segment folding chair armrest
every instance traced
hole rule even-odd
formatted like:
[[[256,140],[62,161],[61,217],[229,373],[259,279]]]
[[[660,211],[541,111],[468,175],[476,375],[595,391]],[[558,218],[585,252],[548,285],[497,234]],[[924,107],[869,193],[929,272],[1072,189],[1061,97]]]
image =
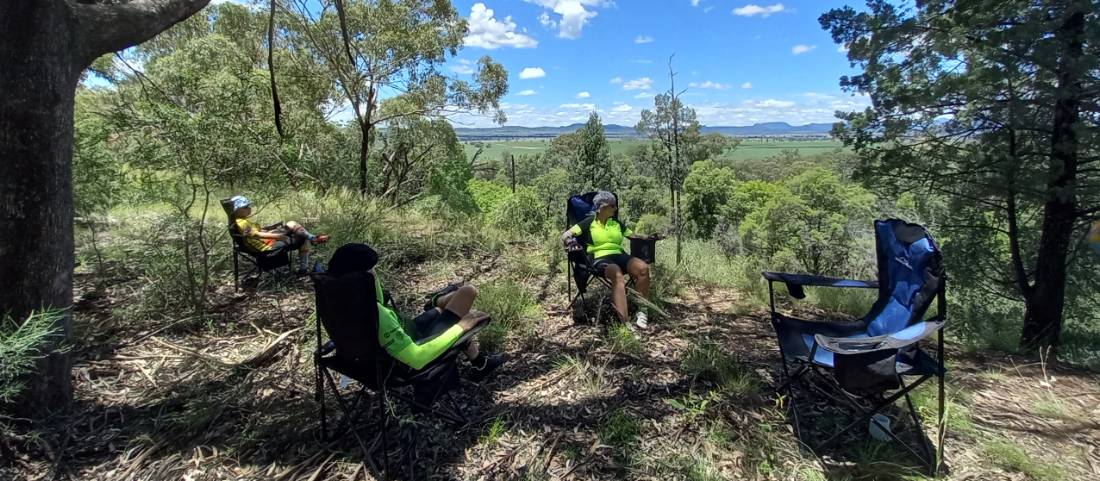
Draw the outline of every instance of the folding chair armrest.
[[[778,329],[796,331],[800,333],[807,334],[823,335],[827,337],[835,337],[840,338],[854,334],[864,332],[866,328],[866,324],[861,321],[847,321],[827,320],[813,321],[801,319],[783,315],[778,313],[774,313],[773,321]]]
[[[784,282],[790,294],[797,299],[804,299],[805,297],[803,286],[812,286],[846,288],[878,288],[879,284],[877,280],[853,280],[824,276],[763,271],[762,274],[764,278],[770,282]]]
[[[862,338],[836,337],[820,334],[814,336],[815,342],[820,348],[838,355],[848,355],[861,354],[884,350],[898,350],[915,344],[943,328],[944,322],[933,320],[919,322],[895,333]]]

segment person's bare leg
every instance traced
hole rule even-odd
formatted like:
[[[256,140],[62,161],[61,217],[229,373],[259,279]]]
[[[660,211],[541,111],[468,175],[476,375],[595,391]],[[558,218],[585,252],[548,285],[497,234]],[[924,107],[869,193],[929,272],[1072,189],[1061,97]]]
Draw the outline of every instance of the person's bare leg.
[[[643,260],[636,258],[631,258],[627,266],[628,273],[635,279],[635,285],[636,289],[641,296],[649,301],[650,297],[651,278],[649,265]]]
[[[621,321],[627,322],[628,318],[628,312],[625,285],[625,278],[618,265],[610,264],[604,267],[604,275],[612,284],[612,303],[615,310]]]
[[[471,285],[464,285],[454,292],[446,296],[442,296],[441,299],[446,298],[446,302],[440,307],[452,312],[460,317],[465,316],[470,311],[478,293],[477,289]]]
[[[466,358],[471,361],[477,359],[480,354],[479,347],[478,343],[476,339],[471,339],[468,343],[465,352]]]

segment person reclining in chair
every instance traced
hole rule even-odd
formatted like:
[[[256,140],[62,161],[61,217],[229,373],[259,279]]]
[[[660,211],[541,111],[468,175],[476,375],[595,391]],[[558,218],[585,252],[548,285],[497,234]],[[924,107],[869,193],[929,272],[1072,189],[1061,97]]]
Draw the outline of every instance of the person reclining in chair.
[[[235,229],[242,239],[244,245],[255,254],[271,256],[278,255],[291,250],[297,250],[299,254],[299,273],[309,272],[310,246],[314,244],[321,244],[329,240],[329,236],[323,234],[317,235],[312,234],[295,221],[288,221],[278,224],[272,228],[266,229],[248,219],[252,215],[251,202],[246,197],[239,195],[231,198]]]
[[[375,294],[377,302],[379,328],[377,340],[391,356],[414,370],[420,370],[451,349],[464,332],[473,329],[484,317],[468,316],[478,293],[473,285],[451,286],[433,296],[429,309],[414,319],[415,339],[407,333],[394,309],[386,305],[385,299],[379,275],[375,275]],[[345,244],[336,250],[329,264],[328,275],[339,276],[355,272],[373,272],[378,260],[378,253],[367,244]],[[503,355],[480,352],[477,340],[472,338],[463,349],[474,371],[471,380],[477,382],[483,379],[505,362]]]
[[[622,244],[625,238],[653,238],[649,237],[636,236],[617,219],[617,200],[613,193],[600,190],[593,199],[594,213],[562,233],[562,240],[570,250],[582,248],[577,243],[578,238],[583,243],[588,255],[590,264],[612,284],[612,303],[617,314],[624,323],[629,321],[624,273],[628,274],[635,279],[636,289],[641,296],[648,300],[650,295],[650,269],[646,262],[625,252]],[[635,323],[640,329],[648,328],[648,317],[644,308],[636,312]]]

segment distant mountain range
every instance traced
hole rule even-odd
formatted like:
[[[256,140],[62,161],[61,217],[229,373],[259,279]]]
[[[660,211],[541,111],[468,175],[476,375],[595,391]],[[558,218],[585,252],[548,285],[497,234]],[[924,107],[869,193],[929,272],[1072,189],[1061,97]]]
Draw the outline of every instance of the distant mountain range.
[[[814,123],[798,126],[793,126],[784,122],[756,123],[750,126],[704,126],[701,131],[708,133],[716,132],[724,135],[739,137],[766,136],[827,136],[832,128],[832,123]],[[584,124],[577,123],[560,127],[531,127],[509,126],[490,128],[454,128],[460,140],[478,140],[516,138],[551,138],[580,129]],[[603,127],[608,138],[632,138],[641,136],[634,128],[615,124],[608,124]]]

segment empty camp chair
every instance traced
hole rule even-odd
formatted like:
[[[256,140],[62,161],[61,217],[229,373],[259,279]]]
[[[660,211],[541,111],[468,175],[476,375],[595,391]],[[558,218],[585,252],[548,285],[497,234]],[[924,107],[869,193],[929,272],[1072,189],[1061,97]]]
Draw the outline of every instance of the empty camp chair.
[[[291,263],[290,255],[288,251],[272,254],[262,254],[251,249],[243,242],[243,237],[236,224],[233,213],[233,203],[230,197],[219,201],[228,218],[228,229],[233,247],[234,286],[239,289],[240,285],[240,266],[239,259],[243,259],[253,266],[253,270],[260,274],[283,267],[289,267]]]
[[[323,273],[312,274],[316,298],[317,332],[317,348],[314,355],[316,373],[315,397],[318,402],[322,437],[329,438],[325,391],[330,391],[343,414],[343,426],[335,431],[341,433],[355,422],[362,408],[368,408],[363,400],[368,390],[375,395],[382,427],[384,454],[388,449],[388,422],[391,412],[385,408],[388,397],[396,398],[418,411],[437,415],[455,424],[465,424],[466,420],[458,410],[432,407],[459,383],[457,357],[467,342],[490,320],[487,314],[472,312],[467,316],[478,316],[482,320],[476,327],[464,333],[447,352],[420,370],[414,370],[389,355],[378,341],[378,313],[373,273],[368,272],[353,272],[338,277]],[[336,379],[340,374],[358,382],[361,388],[348,395],[343,395]],[[416,451],[416,436],[414,430],[413,445],[406,450],[410,455]],[[411,388],[412,396],[401,394],[399,388]]]
[[[568,308],[572,310],[575,321],[588,321],[588,314],[583,308],[586,304],[584,296],[590,283],[594,279],[598,279],[610,288],[610,282],[603,277],[603,273],[594,268],[584,249],[574,251],[566,250],[568,260],[567,265],[567,294],[570,300]],[[598,192],[590,192],[572,196],[567,200],[565,218],[565,229],[575,225],[591,215],[594,209],[594,198]],[[655,262],[655,245],[656,239],[630,239],[631,254],[651,264]],[[575,297],[572,292],[574,285],[578,291]],[[632,277],[628,283],[628,287],[633,285]],[[615,220],[625,225],[616,215]],[[581,246],[585,243],[584,239],[579,239]],[[616,198],[618,203],[618,194],[612,193]],[[582,302],[577,303],[578,299]]]
[[[787,393],[796,434],[803,438],[794,386],[809,375],[825,379],[839,396],[827,395],[830,400],[848,405],[859,413],[859,417],[818,445],[818,449],[826,447],[851,430],[874,423],[878,430],[889,435],[934,472],[943,451],[944,382],[945,376],[942,328],[946,320],[945,275],[941,252],[932,237],[922,226],[892,219],[874,222],[877,251],[878,281],[858,281],[810,275],[764,272],[771,300],[771,320],[776,332],[783,364],[784,384],[778,389]],[[805,320],[777,313],[773,285],[776,281],[784,283],[793,298],[805,298],[804,286],[840,288],[878,288],[878,297],[866,316],[856,321]],[[910,399],[910,391],[931,378],[939,380],[939,452],[934,454]],[[920,441],[920,453],[901,440],[875,416],[901,398],[905,399],[912,425]],[[935,357],[929,355],[919,346],[922,340],[938,332]],[[935,299],[937,308],[934,317],[925,320],[925,315]],[[826,394],[817,384],[807,381],[806,386]]]

